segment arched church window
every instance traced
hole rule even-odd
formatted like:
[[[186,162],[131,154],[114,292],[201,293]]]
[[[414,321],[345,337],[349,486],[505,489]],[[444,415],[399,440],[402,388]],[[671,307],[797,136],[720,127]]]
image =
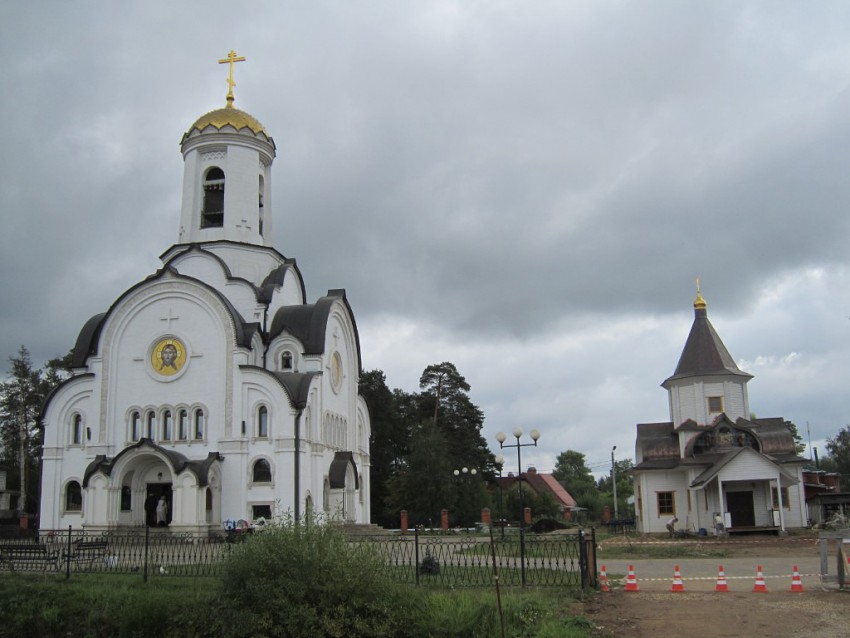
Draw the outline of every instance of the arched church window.
[[[186,440],[188,436],[188,414],[187,410],[181,409],[178,414],[178,439],[182,441]]]
[[[120,505],[121,511],[131,511],[132,507],[132,494],[130,486],[124,485],[121,489]]]
[[[258,438],[268,438],[269,434],[269,425],[268,410],[266,406],[260,406],[257,415],[257,434]]]
[[[199,408],[194,411],[194,439],[199,440],[204,439],[204,412]]]
[[[166,441],[170,441],[172,437],[172,414],[170,410],[164,410],[162,418],[162,439]]]
[[[258,227],[260,236],[263,236],[264,228],[264,179],[262,175],[259,178],[258,201]]]
[[[286,371],[293,371],[293,354],[289,351],[284,351],[281,357],[281,370]]]
[[[254,483],[272,483],[272,475],[270,463],[265,459],[258,459],[253,465],[252,479]]]
[[[74,445],[81,445],[82,443],[83,430],[82,417],[78,412],[73,418],[71,443]]]
[[[138,441],[140,437],[141,425],[141,416],[138,411],[134,411],[131,415],[131,428],[130,437],[132,441]]]
[[[80,484],[76,481],[72,481],[67,484],[66,490],[65,507],[66,511],[82,511],[82,493]]]
[[[214,228],[223,226],[224,206],[225,175],[222,169],[218,167],[211,167],[206,174],[203,183],[203,192],[204,192],[201,222],[201,228]]]
[[[155,412],[151,411],[147,413],[146,437],[152,440],[154,439],[156,430],[156,417]]]

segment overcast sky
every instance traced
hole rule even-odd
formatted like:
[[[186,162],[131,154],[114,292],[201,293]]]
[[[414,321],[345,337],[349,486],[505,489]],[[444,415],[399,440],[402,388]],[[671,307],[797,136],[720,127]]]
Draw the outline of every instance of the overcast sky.
[[[524,450],[523,461],[551,471],[561,450],[581,450],[596,472],[607,469],[614,444],[619,458],[634,458],[635,423],[669,420],[667,393],[658,385],[674,371],[692,321],[698,276],[711,321],[740,367],[756,377],[748,384],[752,412],[792,419],[823,453],[823,440],[850,422],[850,186],[850,2],[613,2],[477,1],[53,2],[1,0],[0,5],[0,93],[3,105],[0,121],[0,355],[9,356],[26,343],[37,365],[71,348],[83,323],[160,266],[158,256],[177,240],[182,174],[179,138],[200,115],[225,104],[227,66],[216,64],[231,48],[248,59],[235,67],[236,106],[259,118],[278,144],[272,179],[275,248],[298,261],[312,302],[331,288],[346,288],[360,332],[364,369],[383,369],[389,386],[413,392],[426,365],[451,360],[471,385],[471,399],[486,412],[485,438],[518,425],[543,432],[539,448]]]

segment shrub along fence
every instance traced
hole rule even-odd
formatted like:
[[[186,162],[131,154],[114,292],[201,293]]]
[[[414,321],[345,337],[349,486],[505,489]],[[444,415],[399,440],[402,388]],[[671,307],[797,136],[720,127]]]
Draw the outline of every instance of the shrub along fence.
[[[413,534],[397,535],[354,536],[348,542],[356,550],[373,552],[381,556],[391,577],[398,582],[426,586],[461,586],[478,587],[495,585],[497,575],[501,586],[563,586],[586,587],[595,585],[595,531],[564,534],[531,534],[520,532],[495,539],[488,535],[424,534],[415,529]],[[41,531],[30,539],[2,541],[0,545],[0,571],[65,573],[66,578],[83,573],[106,573],[139,575],[146,581],[151,577],[181,576],[200,577],[219,575],[223,560],[237,543],[248,538],[249,534],[192,535],[159,528],[94,532],[70,528],[66,530]]]

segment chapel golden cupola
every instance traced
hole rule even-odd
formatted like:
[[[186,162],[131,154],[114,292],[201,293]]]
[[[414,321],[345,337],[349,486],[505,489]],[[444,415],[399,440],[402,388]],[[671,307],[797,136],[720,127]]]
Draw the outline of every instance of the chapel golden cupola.
[[[234,64],[246,60],[232,51],[218,63],[229,65],[228,88],[225,107],[205,113],[193,123],[181,139],[181,149],[184,159],[184,178],[178,243],[183,244],[224,240],[266,246],[271,246],[271,168],[276,152],[274,141],[259,121],[251,115],[234,107],[233,74]]]

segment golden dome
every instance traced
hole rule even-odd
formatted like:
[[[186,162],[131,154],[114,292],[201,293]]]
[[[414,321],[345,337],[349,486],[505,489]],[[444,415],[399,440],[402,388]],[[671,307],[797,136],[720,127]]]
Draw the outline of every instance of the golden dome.
[[[237,131],[247,127],[255,134],[262,134],[268,137],[268,134],[261,123],[249,114],[231,106],[222,108],[211,111],[200,117],[189,129],[186,135],[188,135],[194,130],[203,131],[206,127],[211,126],[219,130],[228,125],[233,126]]]

